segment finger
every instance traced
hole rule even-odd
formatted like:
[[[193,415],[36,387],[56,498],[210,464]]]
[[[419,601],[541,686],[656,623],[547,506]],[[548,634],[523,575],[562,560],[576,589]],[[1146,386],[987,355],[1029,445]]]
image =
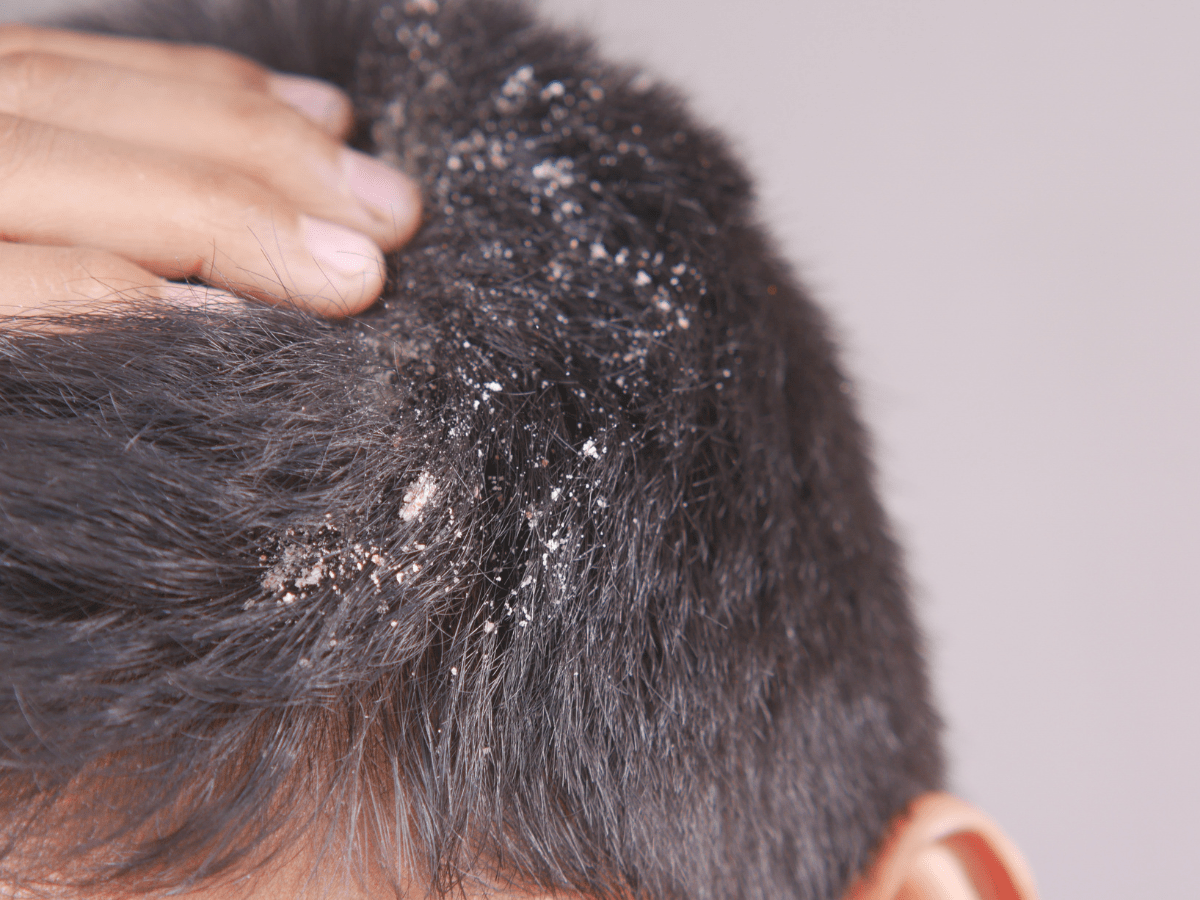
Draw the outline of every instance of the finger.
[[[353,128],[354,120],[353,106],[348,96],[339,89],[325,81],[312,77],[274,72],[269,72],[266,93],[292,107],[332,137],[341,140],[345,140]]]
[[[308,216],[259,181],[220,164],[125,144],[104,137],[74,132],[0,114],[0,239],[54,246],[87,246],[118,254],[163,277],[198,277],[220,288],[274,302],[286,301],[325,316],[349,315],[369,306],[382,290],[384,274],[383,254],[369,238],[345,227]]]
[[[29,52],[44,53],[114,65],[152,75],[271,95],[295,108],[334,137],[344,138],[352,127],[353,109],[350,99],[336,87],[319,79],[276,73],[242,56],[219,48],[98,35],[18,24],[0,25],[0,57]]]
[[[366,155],[347,148],[287,106],[264,94],[202,83],[173,80],[102,63],[24,51],[0,57],[0,112],[147,146],[193,154],[246,171],[283,193],[304,212],[360,231],[388,250],[401,245],[415,231],[419,217],[419,195],[414,183],[394,169]]]
[[[78,247],[56,247],[0,242],[0,322],[11,317],[63,316],[111,309],[114,302],[154,300],[192,307],[226,308],[241,303],[232,295],[218,290],[168,282],[124,258],[104,251]]]

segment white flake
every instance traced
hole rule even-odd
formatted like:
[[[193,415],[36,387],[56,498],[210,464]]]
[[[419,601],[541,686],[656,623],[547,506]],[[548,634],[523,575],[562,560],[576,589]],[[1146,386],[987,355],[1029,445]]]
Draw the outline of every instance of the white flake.
[[[318,562],[301,578],[295,579],[295,585],[299,587],[314,586],[319,584],[324,574],[324,563]]]
[[[571,171],[574,167],[574,161],[567,157],[562,157],[556,160],[545,159],[533,167],[531,171],[533,176],[537,179],[548,182],[544,190],[547,196],[553,196],[557,189],[572,186],[575,182],[575,177]]]
[[[437,494],[438,486],[431,475],[427,472],[422,472],[416,481],[408,489],[404,495],[400,515],[402,520],[408,522],[421,516],[426,505]]]
[[[521,67],[508,78],[500,90],[505,97],[515,97],[525,93],[534,76],[534,70],[532,66],[526,65]]]

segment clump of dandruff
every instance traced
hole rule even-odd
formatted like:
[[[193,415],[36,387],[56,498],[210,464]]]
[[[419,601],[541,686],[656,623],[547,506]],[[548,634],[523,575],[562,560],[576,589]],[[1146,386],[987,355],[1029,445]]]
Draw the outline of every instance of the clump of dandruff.
[[[439,489],[438,484],[428,472],[422,472],[417,479],[405,492],[399,512],[400,518],[406,523],[422,517],[426,506],[436,495]]]
[[[534,68],[528,64],[517,69],[502,85],[496,103],[497,108],[501,113],[508,114],[516,112],[524,105],[534,83]]]
[[[338,548],[341,542],[341,534],[326,522],[309,533],[302,533],[291,527],[259,555],[259,562],[267,567],[259,582],[262,589],[278,606],[290,606],[299,600],[306,599],[317,587],[336,576]],[[250,599],[245,605],[248,609],[256,603]]]
[[[312,530],[289,528],[257,558],[266,570],[258,581],[268,600],[278,607],[290,607],[308,599],[323,588],[340,595],[350,581],[361,576],[370,581],[378,592],[384,580],[392,578],[402,571],[419,571],[419,564],[406,565],[406,569],[392,559],[384,548],[371,541],[347,542],[337,528],[325,523]],[[246,609],[254,607],[258,600],[252,599],[243,604]]]

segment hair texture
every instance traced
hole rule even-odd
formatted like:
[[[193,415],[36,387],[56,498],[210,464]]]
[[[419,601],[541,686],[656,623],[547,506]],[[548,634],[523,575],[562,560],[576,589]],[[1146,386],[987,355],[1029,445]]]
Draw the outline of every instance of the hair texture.
[[[131,302],[52,330],[8,324],[0,340],[0,875],[27,891],[51,884],[157,890],[242,871],[304,835],[414,897],[488,884],[601,897],[836,899],[868,862],[890,819],[942,778],[938,734],[897,551],[873,489],[864,438],[823,320],[756,222],[749,182],[719,139],[693,122],[674,93],[600,60],[584,40],[539,26],[522,7],[485,0],[251,0],[213,5],[194,0],[127,7],[90,27],[228,46],[277,69],[324,77],[347,88],[358,107],[357,145],[399,165],[425,186],[426,220],[414,242],[391,257],[384,299],[352,323],[328,324],[285,309],[219,307],[198,310]]]

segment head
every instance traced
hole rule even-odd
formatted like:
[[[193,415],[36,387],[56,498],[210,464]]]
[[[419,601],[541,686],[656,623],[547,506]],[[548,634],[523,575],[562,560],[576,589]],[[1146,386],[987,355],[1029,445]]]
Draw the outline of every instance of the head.
[[[892,824],[943,785],[938,732],[897,550],[874,492],[864,436],[822,318],[756,223],[748,181],[717,138],[696,126],[673,94],[601,62],[582,41],[535,27],[522,9],[486,2],[246,2],[203,15],[201,5],[157,4],[127,13],[114,28],[231,46],[280,69],[325,77],[349,88],[359,108],[361,146],[398,163],[425,184],[428,218],[415,242],[391,259],[385,300],[354,322],[329,325],[283,309],[176,310],[132,302],[53,331],[27,326],[0,331],[0,713],[3,876],[15,891],[234,891],[286,875],[308,890],[539,894],[655,898],[840,898],[877,861]]]

